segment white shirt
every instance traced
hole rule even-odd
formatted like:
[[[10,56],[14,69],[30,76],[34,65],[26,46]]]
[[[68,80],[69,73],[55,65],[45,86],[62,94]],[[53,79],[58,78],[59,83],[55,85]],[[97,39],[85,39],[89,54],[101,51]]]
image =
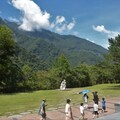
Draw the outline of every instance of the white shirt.
[[[87,96],[84,96],[84,100],[87,104],[88,101]]]
[[[84,112],[84,107],[82,106],[80,106],[80,113],[83,114]]]
[[[70,104],[67,103],[65,109],[65,113],[70,113]]]
[[[94,111],[98,111],[98,106],[99,105],[95,104],[93,106]]]

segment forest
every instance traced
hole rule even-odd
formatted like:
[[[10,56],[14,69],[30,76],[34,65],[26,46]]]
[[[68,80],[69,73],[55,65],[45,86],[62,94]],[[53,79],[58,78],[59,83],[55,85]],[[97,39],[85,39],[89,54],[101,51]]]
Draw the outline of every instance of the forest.
[[[8,93],[25,92],[39,90],[59,89],[61,81],[65,79],[67,84],[67,88],[74,88],[78,87],[91,86],[96,84],[109,83],[120,83],[120,73],[119,75],[120,67],[120,35],[116,36],[113,40],[113,38],[108,39],[109,43],[109,46],[108,51],[104,56],[104,60],[97,63],[93,65],[87,64],[83,62],[80,62],[80,64],[74,67],[70,64],[68,58],[62,53],[53,61],[49,67],[42,61],[39,58],[28,52],[23,48],[20,47],[14,39],[14,35],[12,30],[6,26],[4,25],[0,25],[0,93]]]

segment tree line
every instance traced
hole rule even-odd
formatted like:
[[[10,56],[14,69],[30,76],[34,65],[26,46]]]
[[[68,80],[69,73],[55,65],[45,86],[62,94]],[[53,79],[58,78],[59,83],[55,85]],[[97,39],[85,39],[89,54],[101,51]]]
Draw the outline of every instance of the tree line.
[[[30,66],[29,62],[25,62],[24,64],[20,65],[19,58],[16,54],[16,50],[17,44],[13,38],[14,34],[13,33],[7,26],[2,26],[1,24],[0,29],[0,93],[6,93],[21,92],[39,90],[54,89],[58,89],[62,80],[65,79],[67,84],[66,84],[68,88],[77,87],[91,86],[96,84],[109,83],[120,83],[120,73],[119,75],[120,67],[120,35],[119,35],[113,39],[113,38],[107,39],[109,40],[109,44],[108,53],[104,56],[105,60],[95,65],[89,65],[83,62],[77,66],[73,68],[69,63],[67,58],[66,58],[64,54],[62,54],[55,60],[50,68],[46,69],[34,69]]]

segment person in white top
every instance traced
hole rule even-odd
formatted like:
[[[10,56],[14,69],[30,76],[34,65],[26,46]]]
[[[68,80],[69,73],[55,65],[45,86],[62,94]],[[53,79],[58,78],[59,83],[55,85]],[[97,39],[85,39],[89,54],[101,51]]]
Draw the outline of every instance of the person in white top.
[[[84,116],[85,116],[83,103],[80,104],[80,109],[81,117],[80,115],[79,119],[83,119],[84,120]]]
[[[99,115],[98,110],[98,105],[96,101],[93,106],[93,117],[94,119],[96,115],[98,119]]]
[[[71,100],[69,99],[66,100],[67,103],[65,107],[66,119],[67,120],[74,120],[72,114],[72,110],[70,104]]]
[[[87,94],[85,94],[83,95],[84,103],[85,103],[84,106],[86,108],[88,108],[88,98],[89,98]]]

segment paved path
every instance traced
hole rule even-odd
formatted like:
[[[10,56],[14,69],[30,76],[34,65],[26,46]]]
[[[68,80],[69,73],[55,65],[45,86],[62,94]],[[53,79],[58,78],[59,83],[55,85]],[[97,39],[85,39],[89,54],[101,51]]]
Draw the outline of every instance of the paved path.
[[[0,120],[40,120],[40,116],[36,113],[32,114],[29,114],[17,115],[6,117],[5,116],[1,117],[0,116]],[[62,108],[60,109],[47,111],[47,120],[65,120],[65,117],[64,108]],[[102,110],[99,110],[99,117],[104,116],[111,114],[115,112],[114,103],[118,102],[119,100],[120,102],[120,98],[113,98],[105,100],[107,101],[107,108],[105,113],[101,113],[100,111]],[[72,106],[73,116],[74,116],[74,120],[79,120],[80,113],[79,110],[79,105],[75,105],[77,106]],[[86,109],[85,112],[85,118],[88,118],[85,120],[92,120],[92,113],[93,109],[92,107],[93,105],[91,104],[93,103],[89,104],[89,109]],[[101,105],[99,105],[99,108],[101,108]]]

